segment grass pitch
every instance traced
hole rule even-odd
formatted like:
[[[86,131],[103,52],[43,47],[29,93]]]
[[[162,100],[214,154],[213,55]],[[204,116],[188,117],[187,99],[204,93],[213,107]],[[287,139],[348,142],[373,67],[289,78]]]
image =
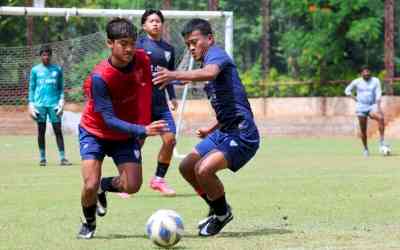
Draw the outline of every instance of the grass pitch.
[[[177,198],[164,198],[149,189],[148,182],[155,169],[156,157],[160,143],[158,139],[148,139],[143,151],[144,165],[144,183],[140,192],[127,200],[109,193],[109,212],[106,217],[97,219],[98,226],[95,238],[91,240],[79,240],[75,238],[81,222],[80,194],[81,182],[77,138],[66,137],[67,156],[75,164],[71,167],[59,167],[54,137],[47,137],[47,150],[49,166],[45,168],[38,167],[36,137],[2,137],[0,141],[0,249],[55,249],[59,250],[94,249],[152,249],[156,248],[145,236],[145,224],[148,217],[157,209],[166,208],[176,210],[184,218],[185,232],[183,239],[175,248],[180,249],[283,249],[289,250],[316,249],[400,249],[400,156],[383,157],[378,155],[376,143],[370,145],[372,155],[368,158],[363,158],[360,143],[357,139],[337,139],[327,138],[313,139],[265,138],[256,157],[235,175],[227,171],[220,175],[225,184],[228,199],[232,206],[235,218],[218,237],[204,239],[197,236],[196,223],[207,213],[206,207],[179,175],[177,168],[178,160],[174,160],[167,177],[169,182],[178,192]],[[178,145],[180,151],[189,151],[196,142],[195,138],[184,138]],[[115,175],[116,171],[111,160],[107,159],[103,167],[104,175]],[[391,141],[393,153],[400,152],[399,141]]]

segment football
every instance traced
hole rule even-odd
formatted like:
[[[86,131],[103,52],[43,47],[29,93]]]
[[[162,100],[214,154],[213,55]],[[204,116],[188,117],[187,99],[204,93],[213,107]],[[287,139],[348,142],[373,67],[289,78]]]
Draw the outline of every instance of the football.
[[[380,152],[381,152],[383,156],[389,156],[391,154],[391,150],[389,146],[383,145],[385,146],[381,146],[380,148]]]
[[[184,230],[183,221],[181,217],[176,211],[163,209],[157,211],[151,215],[146,224],[146,231],[147,235],[152,242],[158,246],[166,248],[171,247],[175,245],[179,242],[182,237]]]

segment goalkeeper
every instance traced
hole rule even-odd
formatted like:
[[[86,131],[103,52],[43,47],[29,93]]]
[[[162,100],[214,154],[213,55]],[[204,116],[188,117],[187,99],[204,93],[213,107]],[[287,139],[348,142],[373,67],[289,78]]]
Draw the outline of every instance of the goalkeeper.
[[[29,95],[28,99],[29,103],[29,112],[32,118],[37,122],[38,128],[38,143],[40,155],[40,159],[39,166],[47,166],[45,144],[46,121],[48,116],[52,124],[59,152],[60,162],[60,166],[68,166],[72,164],[66,159],[65,154],[64,143],[62,131],[61,120],[63,111],[64,101],[63,76],[62,68],[58,65],[51,63],[52,50],[50,46],[43,46],[40,50],[41,63],[33,67],[31,71],[29,85]]]

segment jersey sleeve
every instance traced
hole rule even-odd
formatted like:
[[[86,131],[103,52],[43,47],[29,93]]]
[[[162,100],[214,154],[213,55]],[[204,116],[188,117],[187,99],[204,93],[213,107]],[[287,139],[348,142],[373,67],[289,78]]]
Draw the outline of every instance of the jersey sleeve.
[[[176,95],[174,87],[174,84],[180,84],[180,82],[178,81],[173,81],[172,84],[169,84],[166,89],[167,89],[168,94],[171,100],[172,99],[176,99]],[[169,61],[168,69],[172,71],[176,70],[175,69],[175,51],[173,47],[171,50],[171,57]]]
[[[382,89],[380,80],[377,78],[376,77],[377,85],[375,92],[375,100],[378,101],[381,99],[382,95]]]
[[[350,96],[352,95],[352,91],[355,86],[356,86],[358,81],[356,80],[358,79],[354,80],[347,86],[346,87],[344,92],[346,96]]]
[[[204,59],[204,65],[218,65],[218,66],[221,71],[227,66],[230,64],[231,64],[231,60],[227,53],[223,50],[217,47],[210,47]]]
[[[37,80],[36,76],[36,72],[34,68],[33,68],[30,73],[29,83],[28,98],[28,102],[34,102],[34,95],[37,84],[36,80]]]
[[[92,94],[94,102],[94,107],[95,111],[100,113],[107,126],[112,129],[119,132],[127,133],[136,137],[142,139],[146,137],[146,131],[144,126],[139,125],[127,122],[120,119],[116,117],[113,108],[112,102],[106,84],[102,78],[98,75],[94,74],[92,77]]]

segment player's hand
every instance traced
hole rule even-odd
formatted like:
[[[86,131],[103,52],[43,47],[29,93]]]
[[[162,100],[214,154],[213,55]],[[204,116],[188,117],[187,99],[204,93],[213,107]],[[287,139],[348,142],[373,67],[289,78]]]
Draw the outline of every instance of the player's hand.
[[[39,115],[39,111],[37,110],[33,104],[34,103],[29,103],[28,107],[29,113],[32,118],[32,119],[36,120],[38,115]]]
[[[167,69],[163,67],[158,66],[158,70],[155,74],[154,72],[155,79],[154,77],[153,80],[154,85],[158,85],[160,89],[164,89],[172,80],[176,80],[174,71],[170,71]]]
[[[173,111],[177,110],[178,106],[178,103],[176,99],[173,99],[169,101],[170,107],[172,111]]]
[[[58,116],[62,115],[64,106],[65,103],[63,99],[61,99],[58,104],[55,108],[54,110],[56,111],[56,115]]]
[[[162,134],[169,131],[167,122],[164,120],[157,120],[159,121],[155,121],[145,127],[147,137],[148,136],[154,136]]]
[[[201,128],[197,130],[196,129],[196,133],[197,137],[198,137],[202,139],[204,138],[211,132],[209,128]]]

